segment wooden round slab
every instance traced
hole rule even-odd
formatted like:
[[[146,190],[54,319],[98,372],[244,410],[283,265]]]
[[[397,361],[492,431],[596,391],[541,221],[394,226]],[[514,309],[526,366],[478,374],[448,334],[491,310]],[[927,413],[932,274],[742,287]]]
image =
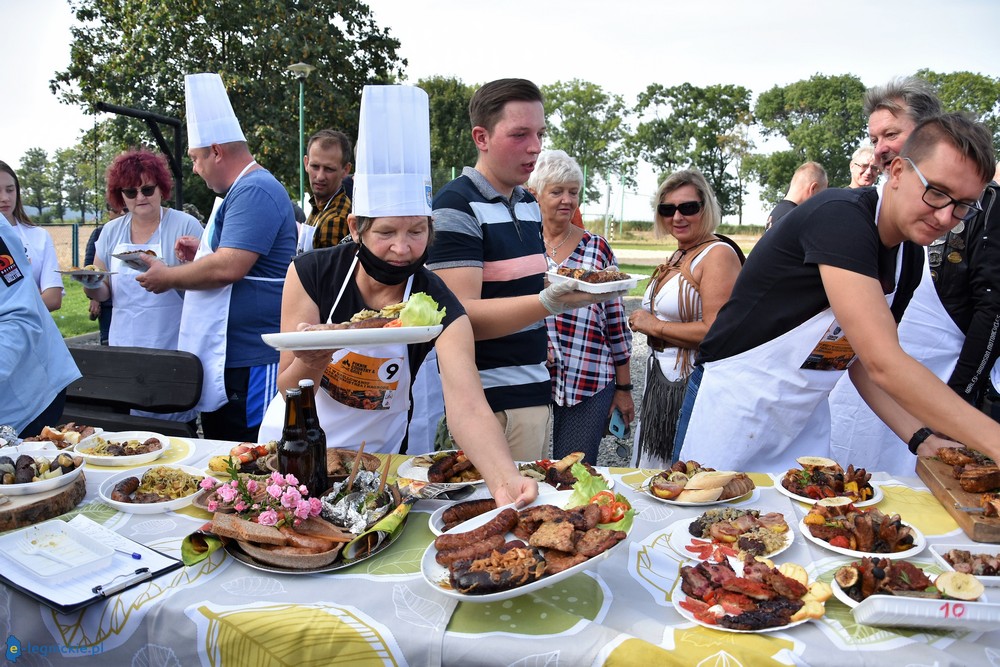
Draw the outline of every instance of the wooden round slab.
[[[84,498],[86,491],[86,474],[82,473],[66,486],[43,493],[21,496],[7,496],[9,502],[0,505],[0,531],[6,531],[32,525],[64,514],[75,508]]]

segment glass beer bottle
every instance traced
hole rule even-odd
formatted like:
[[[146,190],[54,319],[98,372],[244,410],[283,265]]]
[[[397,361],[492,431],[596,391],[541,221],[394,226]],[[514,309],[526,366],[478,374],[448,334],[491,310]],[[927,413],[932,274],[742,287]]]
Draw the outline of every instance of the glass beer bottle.
[[[329,484],[327,473],[327,441],[325,433],[321,426],[315,403],[314,382],[310,379],[299,380],[299,387],[302,393],[302,417],[305,428],[305,438],[314,459],[314,474],[315,478],[312,482],[306,481],[311,496],[316,497],[322,496],[328,488]]]
[[[282,475],[293,474],[300,484],[304,484],[308,487],[314,476],[315,462],[306,439],[306,431],[302,415],[302,393],[300,389],[293,388],[286,391],[285,404],[286,405],[284,426],[281,439],[278,444],[277,458],[278,462],[278,470]],[[310,488],[310,498],[313,490]]]

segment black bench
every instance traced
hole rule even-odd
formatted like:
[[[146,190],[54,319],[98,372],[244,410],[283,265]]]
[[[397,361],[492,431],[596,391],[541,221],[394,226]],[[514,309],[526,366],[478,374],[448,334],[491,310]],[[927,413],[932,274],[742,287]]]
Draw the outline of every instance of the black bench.
[[[87,345],[69,348],[83,376],[68,387],[65,409],[59,423],[72,421],[113,431],[142,430],[184,437],[196,437],[197,433],[189,424],[163,419],[129,415],[131,409],[155,412],[177,412],[192,409],[199,401],[203,379],[203,367],[197,356],[188,352],[135,347],[116,347]]]

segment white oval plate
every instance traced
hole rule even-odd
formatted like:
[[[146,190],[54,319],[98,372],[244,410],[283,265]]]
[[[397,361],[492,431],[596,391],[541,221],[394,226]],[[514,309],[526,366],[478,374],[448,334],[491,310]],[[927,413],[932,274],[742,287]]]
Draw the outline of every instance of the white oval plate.
[[[545,274],[550,284],[557,284],[565,282],[570,282],[574,284],[574,288],[579,291],[596,294],[602,294],[611,292],[628,291],[637,286],[639,278],[630,274],[630,278],[624,280],[602,283],[591,283],[561,275],[554,271],[550,271]]]
[[[434,511],[430,516],[428,520],[428,524],[429,528],[434,535],[437,536],[441,535],[444,531],[443,513],[453,505],[449,504],[441,507]]]
[[[697,561],[701,560],[694,551],[687,550],[687,546],[692,545],[695,539],[703,540],[707,538],[696,538],[690,534],[688,527],[697,517],[677,520],[666,529],[670,533],[668,544],[674,551],[688,560]],[[764,557],[772,559],[787,550],[794,541],[794,531],[790,525],[785,534],[785,545],[773,552],[765,554]]]
[[[918,555],[926,546],[926,540],[922,533],[915,527],[909,524],[903,524],[911,529],[914,539],[913,546],[907,550],[895,553],[880,553],[864,552],[832,546],[827,542],[813,536],[809,531],[803,517],[799,524],[799,528],[806,539],[829,551],[853,558],[858,558],[875,556],[892,560],[909,558]]]
[[[432,454],[426,454],[410,458],[399,465],[397,472],[397,477],[409,479],[424,482],[428,482],[427,478],[429,467],[434,463],[431,457],[440,454],[452,454],[460,450],[443,450],[440,452],[435,452]],[[478,479],[454,483],[443,483],[435,484],[445,487],[453,487],[457,488],[471,484],[483,484],[484,481],[481,476]]]
[[[278,350],[321,350],[351,347],[374,346],[388,344],[411,344],[427,342],[437,337],[443,329],[443,325],[419,327],[399,327],[368,329],[350,329],[273,333],[260,335],[266,344]]]
[[[771,474],[774,481],[774,486],[778,492],[794,500],[807,504],[812,505],[818,502],[817,500],[807,497],[792,493],[782,485],[781,481],[785,475]],[[853,503],[854,507],[861,508],[871,506],[876,504],[882,500],[884,496],[884,492],[878,483],[869,481],[873,491],[873,497],[863,502]]]
[[[73,470],[53,478],[28,483],[0,485],[0,494],[8,496],[17,496],[30,495],[50,491],[68,485],[81,474],[86,464],[86,461]],[[17,456],[27,454],[35,458],[44,457],[51,461],[57,457],[59,452],[54,450],[29,450],[22,447],[16,456],[9,456],[16,462]],[[67,452],[71,457],[73,452]],[[0,450],[1,455],[4,450]]]
[[[140,465],[152,462],[161,457],[171,445],[168,437],[153,432],[135,431],[94,434],[75,445],[73,451],[82,457],[90,464],[111,467],[119,467]],[[130,440],[137,440],[144,441],[150,438],[157,438],[161,444],[161,448],[144,454],[125,456],[104,456],[91,454],[81,451],[95,445],[97,437],[102,437],[105,441],[116,442]]]
[[[910,598],[884,595],[872,595],[852,609],[852,615],[857,623],[873,626],[923,627],[943,630],[992,632],[1000,626],[1000,605],[983,602],[966,602],[951,600]]]
[[[797,626],[814,619],[807,618],[784,625],[756,630],[744,630],[727,628],[722,626],[709,624],[699,620],[690,612],[682,607],[679,603],[688,598],[678,583],[671,594],[671,598],[675,611],[687,620],[691,622],[707,628],[724,632],[747,634],[759,634],[786,630]]]
[[[205,474],[202,470],[189,466],[173,464],[166,464],[162,466],[157,465],[134,469],[115,474],[107,479],[100,485],[99,494],[102,500],[108,505],[119,511],[134,514],[155,514],[182,508],[191,504],[201,490],[199,487],[193,494],[172,500],[155,503],[127,503],[111,500],[111,494],[116,484],[130,477],[141,479],[144,473],[152,468],[165,467],[179,469],[189,474],[204,478]]]
[[[483,603],[506,600],[547,587],[586,569],[605,559],[615,550],[628,542],[627,537],[610,549],[587,560],[556,574],[544,577],[534,582],[506,591],[482,595],[468,595],[455,590],[449,584],[449,569],[438,564],[435,559],[437,551],[433,543],[428,546],[421,561],[421,572],[426,582],[437,591],[446,596],[466,602]],[[567,491],[540,494],[530,506],[550,504],[560,507],[564,506],[573,492]],[[466,532],[486,523],[497,515],[508,505],[474,518],[449,531],[457,533]],[[512,534],[508,534],[507,539],[517,539]]]
[[[756,484],[754,488],[741,496],[727,499],[720,499],[711,501],[691,502],[660,498],[652,493],[650,489],[650,483],[653,477],[649,477],[642,485],[641,490],[648,497],[665,504],[684,507],[698,507],[725,504],[738,504],[750,499],[757,489]]]
[[[971,543],[969,544],[932,544],[929,549],[932,556],[944,571],[954,571],[955,569],[943,556],[953,549],[960,549],[969,552],[973,555],[980,554],[989,554],[1000,558],[1000,544]],[[1000,576],[986,576],[974,575],[985,587],[1000,587]]]

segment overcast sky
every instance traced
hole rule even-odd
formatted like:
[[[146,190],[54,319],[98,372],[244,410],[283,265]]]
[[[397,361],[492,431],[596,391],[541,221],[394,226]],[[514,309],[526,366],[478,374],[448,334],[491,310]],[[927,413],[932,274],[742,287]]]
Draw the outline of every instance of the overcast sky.
[[[855,74],[868,86],[926,67],[939,72],[970,71],[1000,77],[1000,3],[995,0],[913,0],[874,3],[869,0],[812,1],[806,0],[718,0],[711,2],[618,0],[614,2],[589,0],[371,0],[369,4],[380,26],[386,26],[402,44],[400,54],[408,60],[407,74],[412,81],[431,75],[456,76],[470,84],[508,76],[528,77],[540,85],[577,78],[597,83],[606,90],[624,96],[628,104],[650,83],[705,85],[728,82],[749,87],[755,94],[817,74]],[[48,81],[68,64],[72,14],[66,0],[0,0],[5,30],[0,47],[4,64],[2,79],[8,96],[0,140],[0,158],[16,168],[25,150],[36,145],[50,151],[75,144],[84,128],[92,126],[94,118],[59,102],[49,91]],[[626,196],[626,218],[648,216],[649,174],[641,179],[639,191]],[[612,208],[618,210],[621,196],[615,195]]]

